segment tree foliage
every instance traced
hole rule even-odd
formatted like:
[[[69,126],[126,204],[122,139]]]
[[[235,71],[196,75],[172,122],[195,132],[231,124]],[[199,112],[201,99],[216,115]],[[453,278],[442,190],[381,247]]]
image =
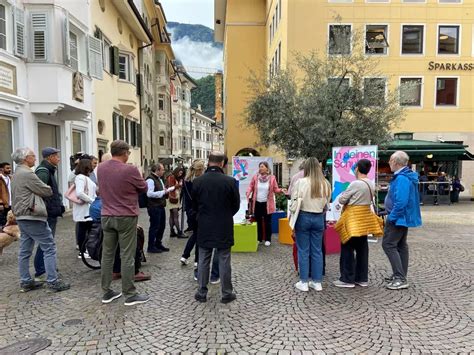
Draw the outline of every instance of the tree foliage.
[[[333,54],[337,45],[345,45],[339,53],[346,53],[341,55],[329,55],[313,52],[307,55],[296,54],[296,61],[285,70],[281,70],[269,80],[253,72],[248,80],[249,88],[255,95],[247,102],[246,119],[259,133],[262,144],[266,146],[274,145],[291,157],[307,157],[314,156],[324,161],[330,156],[332,147],[362,144],[380,144],[390,140],[390,130],[402,120],[404,110],[399,104],[398,90],[386,90],[379,80],[366,80],[370,78],[386,78],[388,88],[388,78],[377,70],[378,60],[371,56],[365,55],[363,46],[357,43],[364,43],[357,34],[352,34],[353,49],[347,54],[347,42],[335,40],[330,44]]]
[[[197,109],[197,105],[200,104],[202,108],[202,112],[208,116],[213,117],[215,113],[215,83],[214,76],[210,75],[196,80],[195,81],[197,84],[197,88],[193,90],[192,95],[192,107]]]

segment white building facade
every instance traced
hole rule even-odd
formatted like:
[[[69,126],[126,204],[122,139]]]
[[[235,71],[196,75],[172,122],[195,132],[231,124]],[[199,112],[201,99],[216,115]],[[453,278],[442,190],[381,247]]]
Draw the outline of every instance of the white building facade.
[[[97,40],[89,32],[89,5],[87,0],[52,0],[42,3],[32,0],[18,1],[0,0],[0,142],[0,161],[10,161],[10,153],[17,147],[28,146],[34,149],[40,162],[42,149],[47,146],[57,147],[61,152],[62,162],[59,171],[59,182],[63,191],[67,185],[67,176],[70,170],[69,157],[75,151],[93,152],[95,139],[92,124],[92,106],[93,102],[92,81],[94,77],[100,78],[102,74],[101,52],[97,50]]]
[[[180,162],[186,166],[190,166],[193,160],[192,149],[192,132],[191,109],[191,91],[197,86],[193,79],[186,73],[178,70],[178,74],[172,79],[172,138],[172,152],[174,160]]]
[[[193,159],[202,159],[207,162],[209,155],[213,149],[213,132],[214,120],[211,118],[205,115],[198,110],[193,110],[192,116],[193,132],[192,149]]]

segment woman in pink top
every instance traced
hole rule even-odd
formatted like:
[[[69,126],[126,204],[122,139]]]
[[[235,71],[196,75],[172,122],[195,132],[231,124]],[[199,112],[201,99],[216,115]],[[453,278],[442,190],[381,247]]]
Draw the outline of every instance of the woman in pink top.
[[[258,235],[258,241],[260,242],[265,241],[265,246],[270,246],[272,233],[271,226],[271,214],[276,211],[274,193],[286,193],[286,189],[280,189],[274,175],[272,175],[268,164],[265,160],[259,163],[259,171],[252,179],[246,194],[248,200],[251,206],[251,209],[257,221]]]

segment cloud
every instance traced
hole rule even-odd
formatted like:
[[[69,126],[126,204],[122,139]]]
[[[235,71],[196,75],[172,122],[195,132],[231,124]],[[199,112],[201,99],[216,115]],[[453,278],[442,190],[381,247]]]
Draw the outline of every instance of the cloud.
[[[176,58],[180,60],[185,67],[197,67],[222,70],[223,66],[223,54],[221,49],[212,46],[212,43],[206,42],[198,42],[190,40],[187,36],[172,42],[172,47],[174,51]],[[210,74],[202,73],[197,73],[189,71],[190,75],[195,78],[200,78]]]

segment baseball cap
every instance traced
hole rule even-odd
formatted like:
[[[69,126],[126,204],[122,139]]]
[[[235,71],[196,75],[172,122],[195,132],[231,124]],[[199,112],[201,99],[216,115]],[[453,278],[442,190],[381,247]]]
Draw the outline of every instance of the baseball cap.
[[[47,147],[42,150],[42,154],[43,158],[46,158],[51,155],[57,153],[61,151],[57,149],[52,147]]]

